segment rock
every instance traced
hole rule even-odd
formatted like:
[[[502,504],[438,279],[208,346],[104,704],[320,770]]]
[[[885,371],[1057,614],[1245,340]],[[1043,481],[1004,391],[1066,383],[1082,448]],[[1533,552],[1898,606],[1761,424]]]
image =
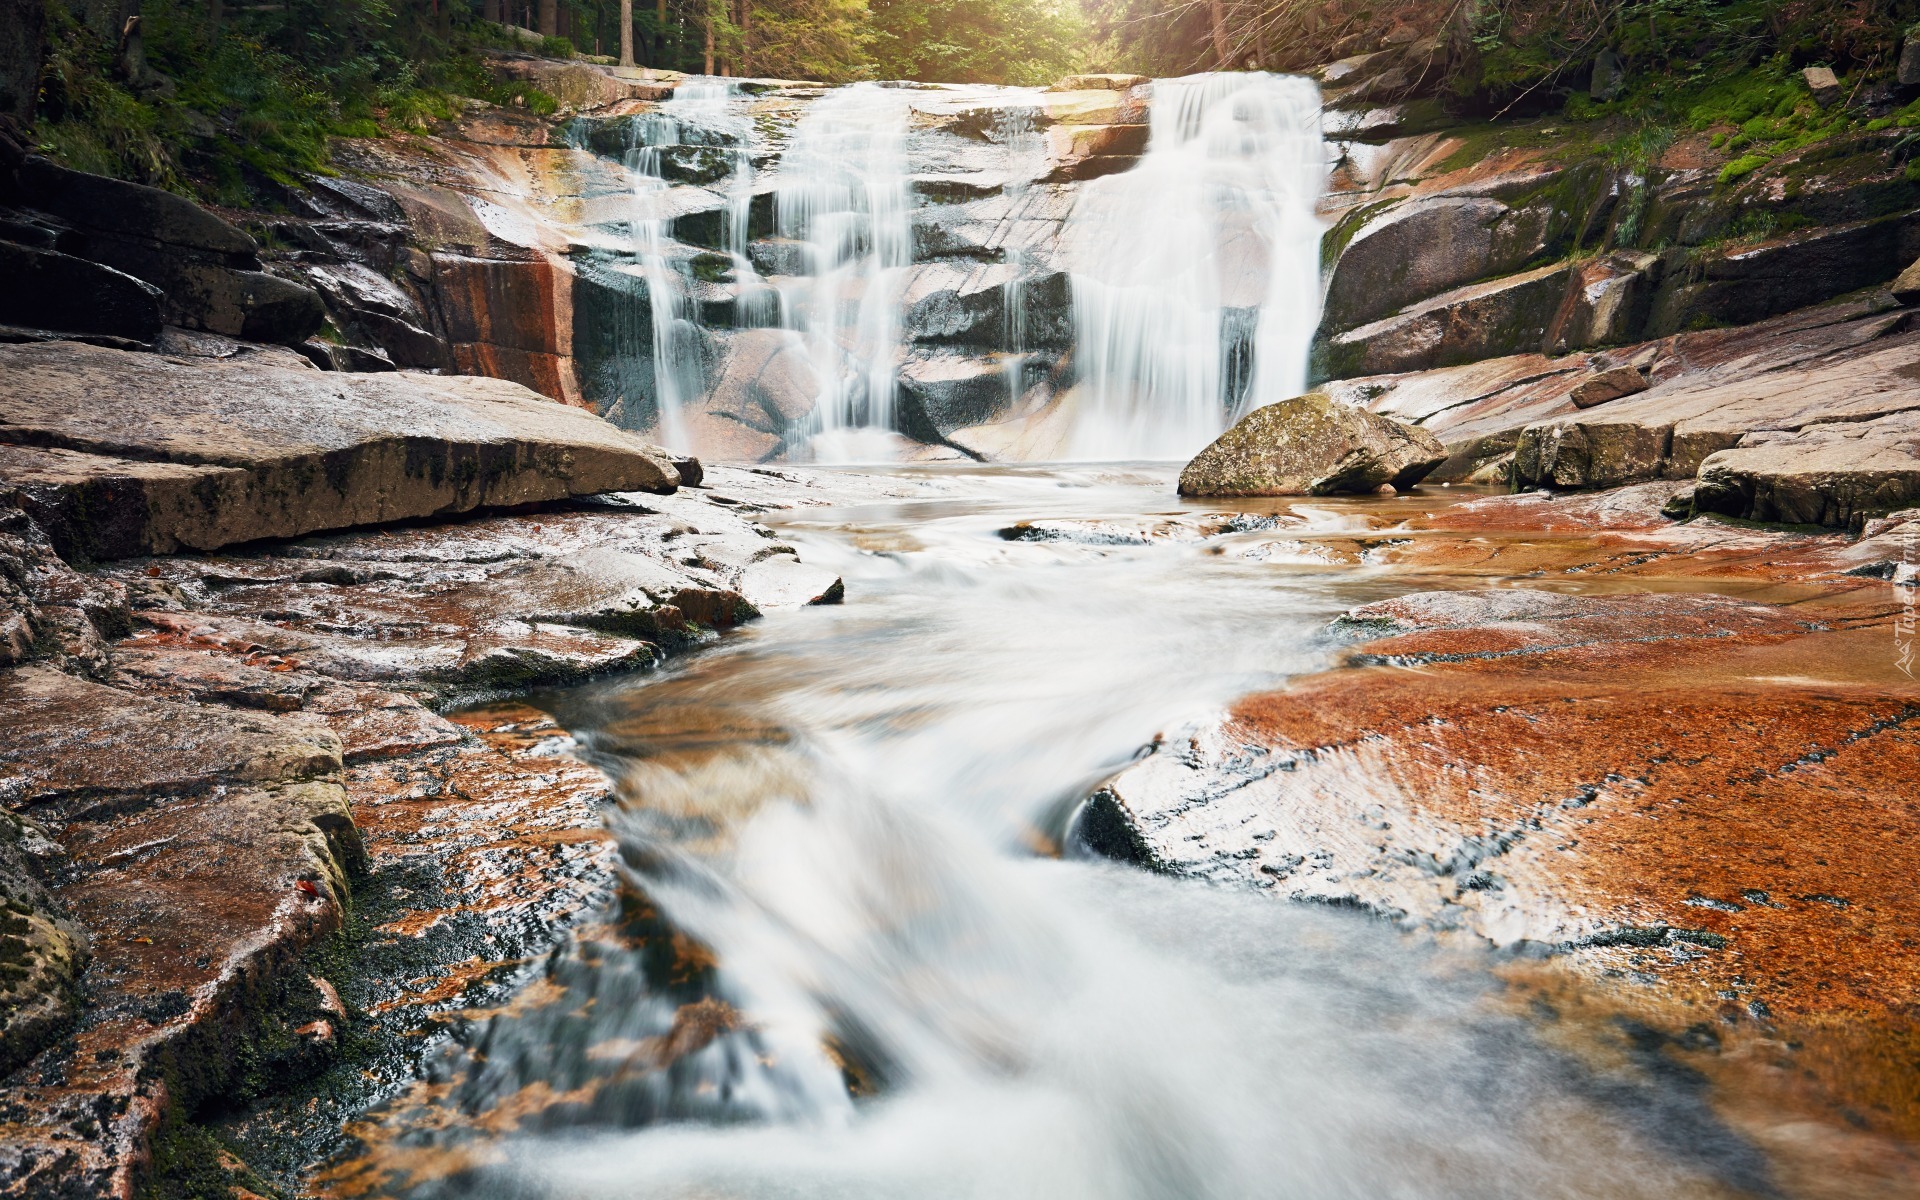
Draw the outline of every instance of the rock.
[[[1891,280],[1920,254],[1920,211],[1797,231],[1761,243],[1697,252],[1680,272],[1669,272],[1653,303],[1646,334],[1654,337],[1711,324],[1743,325]]]
[[[1577,265],[1561,305],[1547,328],[1544,347],[1551,354],[1592,347],[1632,343],[1640,338],[1664,264],[1658,256],[1631,251],[1619,251]]]
[[[1920,260],[1916,260],[1896,277],[1890,288],[1891,294],[1898,303],[1910,306],[1920,303]]]
[[[27,203],[77,225],[90,234],[160,243],[179,248],[247,259],[255,255],[257,246],[242,230],[185,198],[156,188],[61,167],[42,157],[29,157],[19,171],[20,189]]]
[[[45,531],[18,507],[0,506],[0,667],[42,658],[71,673],[98,678],[107,670],[106,642],[126,634],[132,627],[126,591],[122,586],[74,571],[57,554]]]
[[[1228,717],[1172,739],[1096,793],[1082,818],[1112,850],[1166,872],[1266,890],[1279,897],[1358,906],[1407,925],[1560,958],[1585,977],[1634,970],[1634,992],[1685,1001],[1683,1022],[1730,993],[1783,1021],[1796,1014],[1814,1028],[1835,1020],[1904,1012],[1913,999],[1915,947],[1891,934],[1890,896],[1919,909],[1908,890],[1880,884],[1912,872],[1914,809],[1900,797],[1920,755],[1908,712],[1912,685],[1889,660],[1890,615],[1850,601],[1864,587],[1849,580],[1781,608],[1728,597],[1666,593],[1573,597],[1507,589],[1421,593],[1353,610],[1333,630],[1359,640],[1348,666],[1236,704]],[[1611,573],[1630,552],[1658,553],[1660,534],[1615,539],[1612,555],[1574,574]],[[1529,538],[1523,527],[1477,527],[1495,561]],[[1852,849],[1865,829],[1893,856],[1867,863]],[[1782,672],[1782,661],[1822,664],[1817,678]],[[1768,535],[1773,555],[1805,539]],[[1829,571],[1841,540],[1822,538]],[[1719,849],[1702,858],[1702,837]]]
[[[1692,477],[1718,451],[1756,446],[1755,479],[1793,475],[1792,459],[1805,455],[1807,467],[1795,499],[1761,502],[1748,484],[1708,488],[1713,507],[1702,511],[1798,513],[1757,519],[1845,525],[1857,512],[1877,510],[1877,494],[1900,495],[1907,420],[1920,410],[1920,382],[1902,374],[1920,337],[1907,333],[1879,341],[1903,320],[1897,314],[1795,332],[1777,327],[1771,337],[1750,330],[1724,334],[1727,346],[1715,349],[1710,334],[1692,335],[1694,354],[1724,356],[1721,371],[1703,370],[1698,376],[1655,369],[1655,384],[1645,392],[1610,402],[1590,415],[1562,415],[1528,424],[1518,432],[1513,477],[1522,486],[1601,487],[1648,479]],[[1862,459],[1858,474],[1844,469],[1849,453]]]
[[[388,1071],[408,1072],[423,1020],[476,1002],[605,906],[619,861],[604,820],[611,801],[605,776],[568,755],[565,733],[541,713],[505,706],[447,721],[423,705],[488,688],[575,681],[598,669],[646,666],[664,645],[754,612],[743,593],[771,606],[838,602],[842,586],[740,515],[783,503],[795,478],[719,470],[730,495],[596,494],[591,507],[328,535],[220,554],[114,564],[83,576],[58,563],[18,510],[0,510],[0,602],[32,620],[49,605],[131,591],[143,628],[111,647],[105,685],[36,664],[0,670],[0,805],[32,804],[44,828],[0,808],[0,1054],[13,1072],[1,1085],[0,1173],[25,1195],[134,1195],[144,1186],[159,1125],[241,1096],[266,1127],[241,1145],[280,1144],[290,1120],[327,1126],[357,1113],[365,1092],[280,1098],[355,1038]],[[361,943],[334,943],[352,890],[371,871],[400,888],[370,888],[380,923]],[[381,971],[313,976],[312,950],[375,950]],[[57,854],[50,831],[69,852],[56,871],[18,867],[15,845],[40,858]],[[75,981],[88,936],[95,956],[79,1022]]]
[[[1896,81],[1902,87],[1920,86],[1920,31],[1910,29],[1903,40],[1896,70]]]
[[[0,796],[13,806],[58,806],[70,814],[102,801],[160,792],[193,793],[222,782],[272,784],[324,778],[341,770],[341,744],[332,733],[282,725],[265,714],[240,715],[139,697],[42,666],[26,666],[0,673],[0,697],[9,715],[7,739],[0,747]]]
[[[1006,412],[1013,400],[1008,377],[1009,364],[1000,357],[940,351],[914,353],[900,369],[897,379],[897,397],[903,429],[923,441],[939,441],[958,430],[994,421]]]
[[[0,273],[10,281],[0,292],[0,323],[71,333],[105,334],[141,343],[153,343],[162,326],[163,292],[150,284],[112,268],[66,254],[0,241]]]
[[[1521,431],[1514,451],[1513,470],[1515,479],[1521,483],[1565,487],[1610,487],[1659,477],[1667,460],[1670,430],[1630,420],[1611,421],[1585,420],[1555,422],[1529,426]]]
[[[913,267],[902,296],[902,329],[910,340],[926,343],[963,343],[996,347],[1004,340],[1006,312],[1006,286],[1015,269],[1003,264],[965,264],[941,260]]]
[[[1546,224],[1531,217],[1523,218],[1499,200],[1480,197],[1439,197],[1402,202],[1363,224],[1341,248],[1330,270],[1322,327],[1323,332],[1336,333],[1353,329],[1468,283],[1515,271],[1545,250]]]
[[[1568,396],[1575,408],[1588,409],[1622,397],[1645,391],[1650,385],[1644,374],[1633,366],[1622,366],[1599,372],[1583,378]]]
[[[800,334],[783,329],[751,329],[728,334],[719,373],[699,407],[780,439],[812,414],[823,388]]]
[[[1803,79],[1816,102],[1823,107],[1830,107],[1842,99],[1844,93],[1839,80],[1831,68],[1820,66],[1803,68],[1802,75]]]
[[[1138,124],[1120,125],[1053,125],[1044,132],[1047,155],[1054,165],[1047,178],[1047,182],[1081,181],[1130,169],[1146,149],[1150,134],[1150,126]]]
[[[1746,435],[1737,446],[1710,454],[1701,464],[1693,500],[1693,511],[1718,513],[1760,521],[1856,528],[1866,519],[1912,506],[1920,497],[1920,411],[1909,410],[1870,421],[1812,424],[1795,431],[1771,431]]]
[[[1149,77],[1120,73],[1080,74],[1066,76],[1045,90],[1051,92],[1073,92],[1095,90],[1126,91],[1136,86],[1150,82]]]
[[[618,490],[672,491],[679,475],[663,453],[579,410],[549,402],[501,380],[404,374],[342,376],[282,368],[249,360],[189,360],[123,353],[66,343],[0,347],[0,439],[7,468],[63,551],[103,557],[217,547],[235,542]],[[139,505],[102,512],[88,507],[86,496],[140,496]]]
[[[40,824],[0,806],[0,1077],[12,1073],[71,1026],[81,1009],[80,976],[88,961],[88,939],[45,884],[45,877],[65,854]]]
[[[317,331],[326,314],[318,296],[310,288],[263,272],[254,241],[238,228],[185,199],[155,188],[70,170],[34,156],[20,170],[21,190],[27,202],[79,227],[81,256],[141,279],[163,291],[168,322],[257,341],[297,343]]]
[[[1179,493],[1192,496],[1318,495],[1341,491],[1366,493],[1389,484],[1397,490],[1414,486],[1447,456],[1444,447],[1427,431],[1333,401],[1322,393],[1314,393],[1254,410],[1188,463],[1180,476]]]
[[[1313,376],[1321,379],[1425,370],[1540,349],[1568,291],[1571,267],[1557,264],[1443,293],[1398,314],[1316,342]]]
[[[1612,48],[1604,46],[1595,58],[1590,79],[1589,93],[1593,99],[1603,102],[1613,100],[1625,87],[1624,62]]]

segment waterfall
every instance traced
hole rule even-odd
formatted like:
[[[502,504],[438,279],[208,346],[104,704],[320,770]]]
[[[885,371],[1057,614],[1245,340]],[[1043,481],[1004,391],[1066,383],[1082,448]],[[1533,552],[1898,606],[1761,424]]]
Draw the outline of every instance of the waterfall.
[[[643,283],[651,344],[643,347],[633,338],[625,339],[624,355],[651,360],[658,439],[675,450],[691,450],[685,408],[700,399],[706,383],[692,272],[686,248],[671,238],[671,208],[659,202],[673,184],[668,177],[668,155],[704,154],[724,159],[726,175],[715,187],[728,200],[723,219],[724,240],[738,284],[738,324],[768,324],[765,299],[772,294],[754,271],[745,253],[754,169],[746,149],[746,121],[730,109],[738,90],[722,80],[683,83],[658,111],[628,122],[623,160],[632,180],[628,227],[634,264]],[[579,129],[575,142],[588,135]]]
[[[1010,237],[1002,253],[1010,272],[1003,286],[1003,337],[1010,406],[1017,406],[1025,390],[1026,344],[1026,277],[1032,256],[1024,244]],[[1045,150],[1034,121],[1034,110],[1022,107],[1005,110],[998,121],[998,134],[1010,164],[1002,193],[1006,198],[1009,221],[1019,212],[1035,178],[1044,173]]]
[[[858,427],[893,429],[896,364],[901,338],[901,299],[911,258],[910,201],[906,152],[907,101],[899,91],[860,83],[834,92],[814,103],[799,124],[780,166],[777,184],[777,222],[779,235],[804,242],[805,275],[782,290],[782,322],[802,335],[822,387],[811,427],[815,457],[832,458],[856,453],[847,434]]]
[[[1319,222],[1314,211],[1326,174],[1317,86],[1306,78],[1255,73],[1205,75],[1155,82],[1148,149],[1135,169],[1087,183],[1069,221],[1064,244],[1073,287],[1079,398],[1069,453],[1080,459],[1173,458],[1193,454],[1245,410],[1297,394],[1305,385],[1308,349],[1319,314]]]

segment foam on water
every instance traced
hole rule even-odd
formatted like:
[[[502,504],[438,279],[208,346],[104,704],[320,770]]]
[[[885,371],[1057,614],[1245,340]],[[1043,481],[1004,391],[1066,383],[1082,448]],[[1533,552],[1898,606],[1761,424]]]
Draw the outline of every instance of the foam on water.
[[[967,501],[788,513],[781,533],[848,581],[847,604],[776,615],[662,676],[587,689],[556,700],[556,713],[621,784],[621,856],[661,927],[544,964],[541,985],[560,998],[487,1027],[470,1078],[445,1101],[470,1116],[439,1125],[481,1136],[472,1171],[423,1194],[587,1198],[898,1198],[902,1200],[1543,1200],[1727,1200],[1753,1178],[1709,1115],[1645,1086],[1610,1095],[1479,1002],[1489,986],[1483,961],[1424,947],[1371,920],[1085,860],[1036,857],[1033,844],[1062,836],[1064,807],[1130,758],[1157,729],[1326,661],[1325,620],[1381,584],[1367,573],[1294,572],[1141,533],[1168,504],[1166,474],[1026,470],[983,473],[992,489]],[[1091,541],[1003,539],[1012,519],[1080,517],[1104,522]],[[510,1136],[520,1106],[578,1097]],[[712,952],[667,961],[668,930]]]

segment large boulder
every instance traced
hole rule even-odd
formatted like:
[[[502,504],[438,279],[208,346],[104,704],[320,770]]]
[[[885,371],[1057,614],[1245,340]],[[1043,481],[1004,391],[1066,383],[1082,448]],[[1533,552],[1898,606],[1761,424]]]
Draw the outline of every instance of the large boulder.
[[[1747,324],[1893,279],[1920,254],[1920,211],[1868,220],[1796,231],[1761,243],[1698,251],[1681,271],[1669,273],[1653,302],[1646,333],[1653,337],[1702,326]]]
[[[1572,268],[1563,263],[1457,289],[1426,300],[1398,314],[1315,343],[1313,375],[1320,379],[1398,373],[1450,366],[1541,349],[1569,291]]]
[[[1313,393],[1254,410],[1194,458],[1180,474],[1179,492],[1191,496],[1252,496],[1372,492],[1387,484],[1399,490],[1412,486],[1447,458],[1445,447],[1429,432],[1334,400],[1323,393]]]
[[[1739,446],[1714,452],[1701,464],[1692,500],[1693,510],[1756,520],[1846,528],[1920,502],[1920,412],[1902,411],[1872,421],[1823,423],[1792,431],[1764,431],[1745,435]]]
[[[506,380],[399,373],[343,376],[280,364],[265,356],[189,360],[56,342],[0,347],[0,472],[65,552],[102,557],[213,548],[237,542],[615,491],[672,492],[680,475],[664,452],[580,409],[554,403]]]
[[[1361,226],[1342,247],[1331,266],[1322,325],[1329,333],[1353,329],[1465,284],[1518,270],[1546,250],[1550,223],[1539,210],[1515,210],[1496,199],[1456,195],[1400,203]]]
[[[151,284],[107,266],[51,250],[0,242],[0,274],[10,282],[0,290],[0,323],[68,333],[111,337],[151,344],[163,325],[163,293]]]
[[[312,289],[264,272],[254,242],[244,231],[186,199],[158,189],[68,169],[34,156],[18,172],[24,201],[74,228],[77,255],[146,281],[164,292],[168,323],[253,340],[297,344],[318,330],[326,315],[319,297]]]

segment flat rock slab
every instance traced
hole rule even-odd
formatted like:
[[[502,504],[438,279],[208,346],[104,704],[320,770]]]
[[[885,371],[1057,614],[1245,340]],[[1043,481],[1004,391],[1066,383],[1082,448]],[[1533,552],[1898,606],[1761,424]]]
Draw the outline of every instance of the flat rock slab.
[[[494,379],[414,374],[348,375],[303,370],[254,360],[191,360],[57,342],[0,347],[0,442],[12,448],[2,466],[28,496],[68,549],[103,557],[215,548],[239,542],[615,491],[673,491],[680,477],[665,453],[586,412],[551,402],[516,384]],[[135,511],[95,518],[82,503],[89,487],[120,487],[138,500]],[[173,468],[159,474],[172,490],[151,486],[154,464]],[[41,458],[36,449],[69,452]]]

